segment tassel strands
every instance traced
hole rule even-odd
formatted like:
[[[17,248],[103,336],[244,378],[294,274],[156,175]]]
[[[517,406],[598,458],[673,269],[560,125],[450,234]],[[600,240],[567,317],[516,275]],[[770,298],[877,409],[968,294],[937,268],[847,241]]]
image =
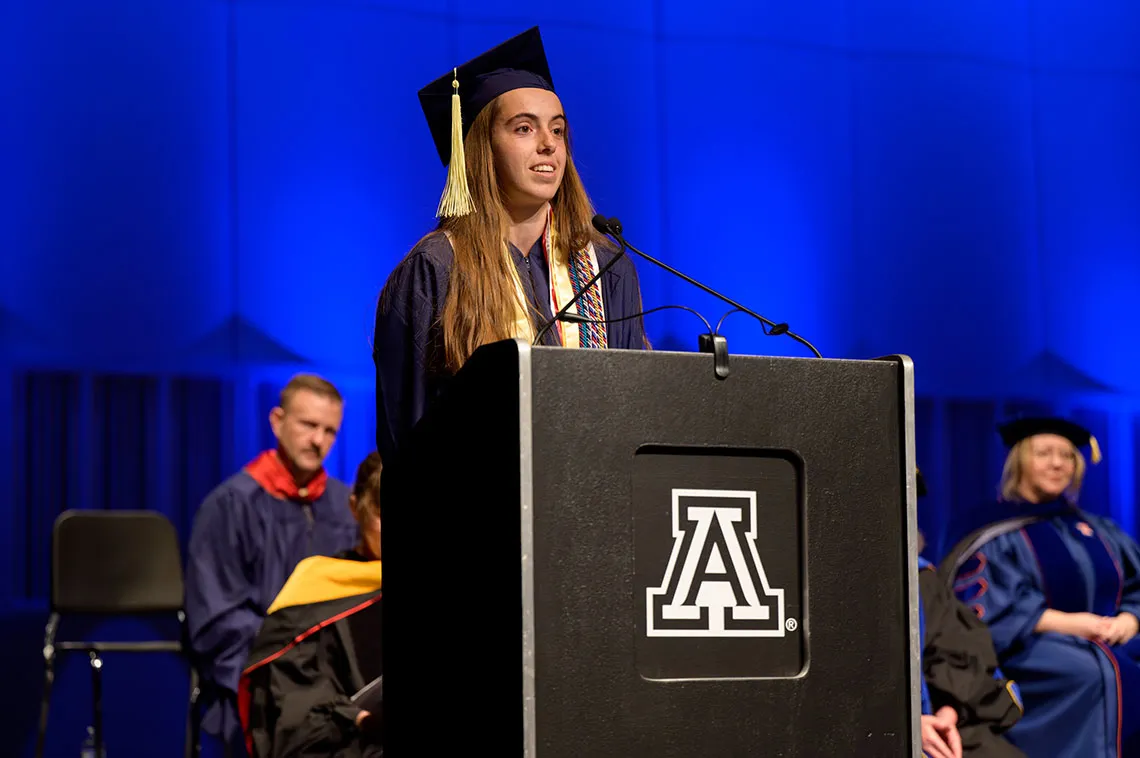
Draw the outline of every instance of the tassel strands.
[[[446,185],[437,210],[437,217],[457,217],[467,215],[473,212],[474,208],[468,185],[463,137],[463,128],[457,69],[453,69],[451,113],[451,151]]]

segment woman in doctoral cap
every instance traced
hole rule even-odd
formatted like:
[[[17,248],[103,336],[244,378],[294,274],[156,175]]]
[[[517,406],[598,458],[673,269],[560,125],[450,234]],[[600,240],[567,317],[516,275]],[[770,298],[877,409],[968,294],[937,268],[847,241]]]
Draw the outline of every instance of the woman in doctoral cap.
[[[956,594],[989,626],[1004,673],[1019,682],[1026,714],[1008,733],[1009,739],[1033,758],[1122,758],[1140,755],[1140,623],[1140,546],[1109,519],[1084,512],[1077,503],[1087,467],[1082,449],[1088,448],[1094,463],[1100,460],[1099,444],[1086,428],[1062,418],[1022,418],[1000,425],[999,432],[1009,451],[1000,482],[1000,499],[994,522],[975,532],[968,546],[961,544],[942,566],[953,568]]]

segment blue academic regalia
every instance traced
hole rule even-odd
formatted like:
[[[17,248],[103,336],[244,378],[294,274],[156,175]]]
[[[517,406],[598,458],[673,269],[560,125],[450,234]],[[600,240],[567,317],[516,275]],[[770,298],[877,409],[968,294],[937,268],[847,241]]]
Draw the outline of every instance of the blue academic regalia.
[[[1034,758],[1133,758],[1140,755],[1140,636],[1117,648],[1067,635],[1034,632],[1042,613],[1048,608],[1066,612],[1090,612],[1111,618],[1125,611],[1140,617],[1140,546],[1110,521],[1087,513],[1059,501],[1032,508],[1044,518],[989,541],[960,568],[954,592],[988,624],[1005,673],[1019,682],[1026,715],[1008,732],[1008,739]]]
[[[357,544],[360,532],[348,505],[349,489],[342,483],[329,477],[323,493],[307,507],[303,502],[272,497],[245,469],[229,478],[206,497],[196,514],[188,549],[185,579],[186,613],[191,645],[203,682],[203,731],[236,746],[244,744],[234,698],[251,645],[274,598],[302,558],[315,555],[332,556]]]
[[[448,374],[440,367],[442,346],[439,327],[454,252],[446,236],[439,232],[422,240],[391,273],[382,293],[377,311],[374,336],[377,402],[377,449],[387,462],[443,386]],[[627,319],[606,324],[608,347],[618,349],[644,349],[645,339],[642,318],[627,318],[643,311],[637,272],[627,254],[602,276],[602,294],[606,320]],[[548,296],[550,290],[549,267],[540,237],[525,257],[514,245],[509,246],[525,296],[546,321],[553,317]],[[598,268],[604,267],[617,252],[610,246],[595,245]],[[558,329],[549,330],[543,344],[558,344]]]
[[[934,552],[938,561],[944,560],[959,543],[978,529],[997,522],[1026,515],[1026,504],[1013,502],[992,500],[964,508],[956,508],[951,512],[949,521],[943,531],[939,544],[940,549]]]

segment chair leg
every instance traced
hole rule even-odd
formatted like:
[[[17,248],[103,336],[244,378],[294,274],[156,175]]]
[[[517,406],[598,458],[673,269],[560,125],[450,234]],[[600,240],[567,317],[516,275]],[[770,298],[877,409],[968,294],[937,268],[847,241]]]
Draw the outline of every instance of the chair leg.
[[[199,733],[200,721],[198,713],[198,702],[200,691],[198,674],[195,667],[191,665],[189,674],[190,682],[190,688],[189,705],[187,714],[186,735],[186,742],[184,750],[184,758],[197,758],[200,754],[200,738]]]
[[[96,758],[102,758],[105,754],[102,720],[102,690],[101,685],[102,661],[97,651],[89,651],[92,679],[93,707],[93,723],[95,742]]]
[[[44,670],[44,684],[38,728],[35,758],[42,758],[44,752],[51,694],[54,678],[54,667],[56,656],[54,643],[59,621],[58,613],[52,612],[46,625],[43,652],[45,665]]]
[[[51,693],[54,677],[54,653],[51,658],[45,660],[44,683],[38,729],[35,758],[43,758],[45,745]]]

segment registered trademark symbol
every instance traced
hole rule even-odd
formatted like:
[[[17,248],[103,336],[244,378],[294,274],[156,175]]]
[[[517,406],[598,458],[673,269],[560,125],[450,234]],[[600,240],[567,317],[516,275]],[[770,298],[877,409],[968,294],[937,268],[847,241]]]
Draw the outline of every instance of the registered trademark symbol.
[[[796,619],[792,618],[788,618],[785,623],[785,626],[788,631],[795,631],[798,626]]]

